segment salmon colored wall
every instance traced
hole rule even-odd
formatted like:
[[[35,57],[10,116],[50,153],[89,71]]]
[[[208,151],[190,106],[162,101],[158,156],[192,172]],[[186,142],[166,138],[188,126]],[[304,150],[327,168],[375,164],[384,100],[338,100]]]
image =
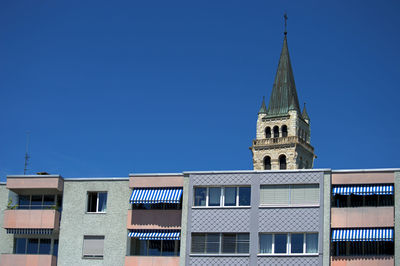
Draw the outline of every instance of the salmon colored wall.
[[[134,266],[138,265],[149,266],[175,266],[179,265],[179,257],[163,257],[165,256],[159,257],[138,256],[126,256],[125,259],[125,266]]]
[[[36,255],[28,254],[30,255],[20,254],[2,254],[1,257],[0,262],[0,266],[56,266],[56,257],[51,255]]]
[[[149,187],[183,187],[183,176],[155,176],[137,177],[133,176],[135,177],[130,177],[130,181],[129,184],[130,188],[137,187],[144,187],[142,188]]]
[[[181,220],[182,210],[128,210],[127,223],[127,228],[130,229],[181,229]]]
[[[338,184],[336,185],[343,184],[359,184],[382,183],[394,183],[394,172],[353,172],[349,173],[332,173],[332,184]]]
[[[55,210],[4,210],[4,223],[2,227],[10,229],[22,228],[41,229],[52,229],[59,230],[59,221],[60,213]]]
[[[394,207],[359,207],[355,208],[331,208],[331,228],[340,228],[363,227],[394,227]]]
[[[333,257],[331,259],[331,266],[384,266],[393,266],[394,264],[394,257],[392,256],[388,256],[386,257],[378,257],[380,258],[374,257],[362,257],[364,258],[356,257],[339,257],[341,258]]]
[[[55,189],[59,191],[63,191],[63,179],[55,177],[51,178],[30,177],[24,178],[14,178],[8,177],[6,186],[7,188],[12,190],[17,189]]]

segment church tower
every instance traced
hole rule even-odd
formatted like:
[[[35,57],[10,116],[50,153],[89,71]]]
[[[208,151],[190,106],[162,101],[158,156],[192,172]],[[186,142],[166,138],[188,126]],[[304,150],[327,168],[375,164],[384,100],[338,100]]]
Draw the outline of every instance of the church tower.
[[[288,50],[287,37],[287,33],[285,29],[282,51],[281,52],[277,71],[272,90],[268,107],[266,107],[264,97],[260,109],[258,113],[256,138],[252,143],[251,149],[253,157],[253,166],[254,170],[305,169],[313,168],[313,162],[315,157],[314,150],[310,143],[310,119],[307,113],[305,104],[301,112]],[[285,20],[287,19],[285,14]]]

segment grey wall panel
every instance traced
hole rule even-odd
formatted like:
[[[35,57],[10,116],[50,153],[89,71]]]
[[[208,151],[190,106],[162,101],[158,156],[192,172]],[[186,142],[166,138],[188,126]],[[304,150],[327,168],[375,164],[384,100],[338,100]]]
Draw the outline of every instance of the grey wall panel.
[[[247,257],[196,257],[192,256],[190,259],[190,265],[197,265],[201,266],[208,265],[222,265],[231,266],[235,265],[240,266],[245,265],[249,265],[249,258]]]
[[[279,265],[285,266],[289,265],[302,266],[307,266],[320,265],[320,261],[318,256],[312,257],[258,257],[258,260],[257,265],[274,265],[278,266]]]
[[[298,232],[313,231],[317,232],[321,230],[319,230],[319,225],[320,213],[319,206],[314,208],[268,208],[259,210],[259,232]]]
[[[251,183],[251,179],[254,174],[241,174],[230,173],[226,174],[198,174],[190,175],[190,178],[192,178],[193,186],[204,185],[204,186],[211,185],[250,185]]]
[[[192,209],[191,226],[192,232],[249,232],[250,228],[250,208],[242,209],[235,209],[231,208],[229,209]]]
[[[296,173],[290,172],[286,172],[281,173],[264,173],[260,174],[260,181],[261,185],[264,184],[297,184],[316,183],[320,183],[320,179],[322,175],[323,177],[323,172],[300,172]]]

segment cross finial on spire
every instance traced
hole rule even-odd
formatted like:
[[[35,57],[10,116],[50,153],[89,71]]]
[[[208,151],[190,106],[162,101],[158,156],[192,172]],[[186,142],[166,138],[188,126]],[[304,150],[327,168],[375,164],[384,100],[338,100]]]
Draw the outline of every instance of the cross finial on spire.
[[[285,11],[284,15],[285,25],[285,29],[284,34],[286,37],[287,33],[287,22],[288,16],[287,18],[287,14]]]

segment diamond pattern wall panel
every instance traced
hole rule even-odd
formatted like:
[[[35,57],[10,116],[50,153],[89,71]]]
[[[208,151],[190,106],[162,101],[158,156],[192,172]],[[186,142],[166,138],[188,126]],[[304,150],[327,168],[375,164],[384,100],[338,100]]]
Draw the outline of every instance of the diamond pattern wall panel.
[[[245,265],[249,265],[249,257],[190,257],[190,265],[202,265],[200,266],[209,265],[214,265],[212,266],[219,265],[233,266],[235,265],[240,266]]]
[[[242,174],[238,173],[234,174],[228,174],[196,174],[190,175],[190,177],[193,181],[193,186],[202,185],[250,185],[251,183],[252,174]]]
[[[295,173],[291,172],[287,173],[284,172],[280,173],[264,173],[259,175],[260,177],[261,184],[286,184],[307,183],[318,183],[320,182],[320,178],[323,176],[323,172],[303,172]]]
[[[317,256],[315,257],[258,257],[257,261],[257,265],[271,265],[278,266],[282,265],[283,266],[291,265],[302,266],[308,266],[319,265],[319,257]]]
[[[249,232],[250,220],[250,209],[192,209],[191,224],[191,231],[194,232]]]
[[[259,232],[294,232],[315,231],[319,231],[319,208],[318,207],[314,208],[275,208],[259,209]]]

